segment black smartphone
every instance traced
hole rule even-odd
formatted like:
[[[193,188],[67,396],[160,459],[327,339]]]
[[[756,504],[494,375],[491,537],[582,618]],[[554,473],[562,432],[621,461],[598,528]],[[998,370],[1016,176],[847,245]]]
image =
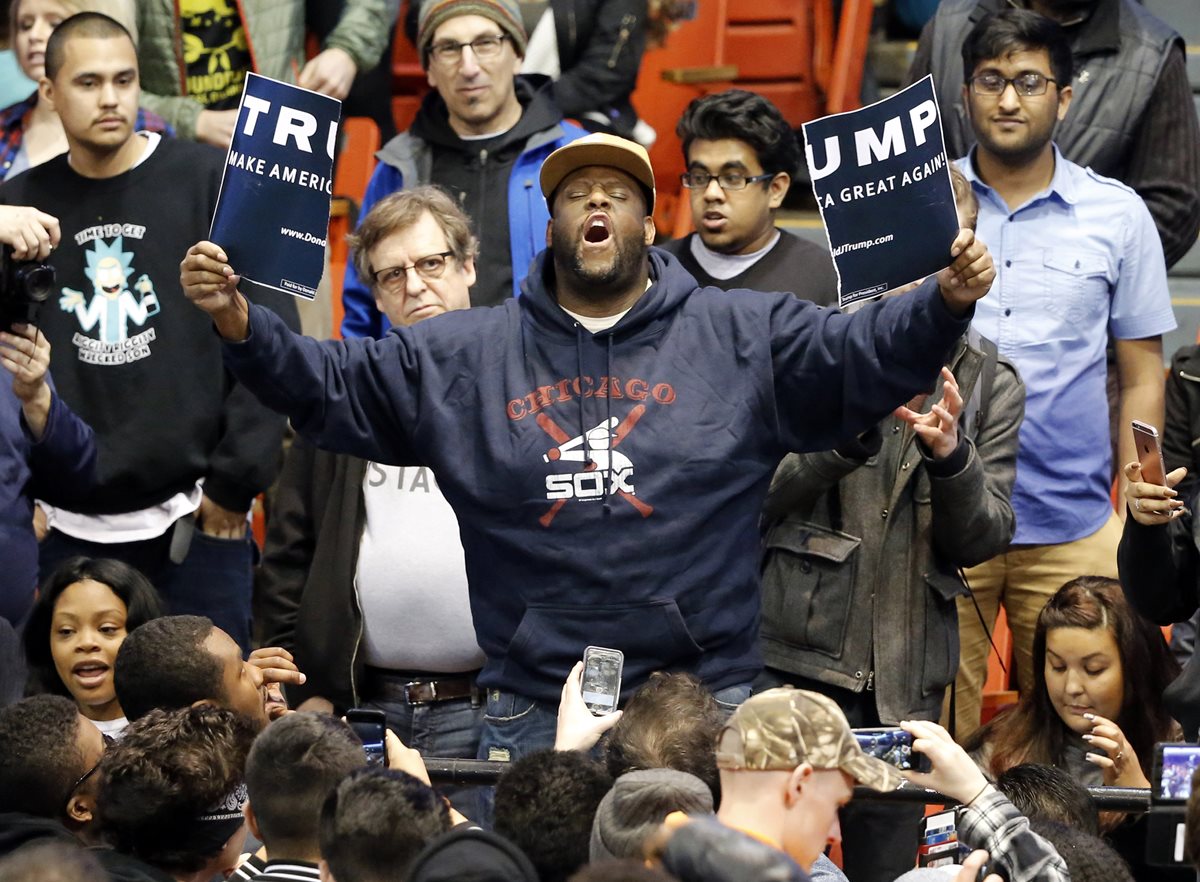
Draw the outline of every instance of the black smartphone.
[[[596,715],[611,713],[616,709],[619,697],[623,667],[623,653],[619,650],[589,645],[585,650],[581,689],[583,700],[591,712]]]
[[[931,768],[928,758],[912,749],[913,736],[904,729],[892,727],[883,728],[858,728],[852,730],[855,738],[864,753],[892,765],[901,770],[928,772]]]
[[[382,711],[363,708],[351,708],[345,715],[346,721],[362,743],[369,765],[386,767],[388,760],[386,744],[386,714]]]

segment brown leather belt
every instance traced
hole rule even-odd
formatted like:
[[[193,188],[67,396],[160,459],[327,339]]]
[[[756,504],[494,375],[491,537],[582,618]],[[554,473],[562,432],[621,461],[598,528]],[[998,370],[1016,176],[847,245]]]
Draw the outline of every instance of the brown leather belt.
[[[381,691],[394,699],[400,699],[410,705],[415,705],[452,700],[471,699],[477,702],[482,702],[483,694],[476,684],[474,673],[456,676],[434,677],[423,677],[407,680],[402,672],[394,672],[368,666],[367,671],[375,679],[376,687],[382,687]]]

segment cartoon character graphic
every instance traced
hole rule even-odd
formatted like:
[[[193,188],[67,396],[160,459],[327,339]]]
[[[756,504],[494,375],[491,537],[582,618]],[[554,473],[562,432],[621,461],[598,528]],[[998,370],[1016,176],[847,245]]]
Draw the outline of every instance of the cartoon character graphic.
[[[104,343],[121,343],[127,339],[127,324],[131,321],[139,326],[144,325],[147,319],[160,311],[160,305],[152,282],[146,274],[141,274],[130,291],[127,281],[133,273],[132,262],[134,253],[123,250],[123,236],[118,236],[108,245],[101,239],[95,240],[93,248],[85,252],[87,263],[86,274],[93,284],[95,293],[89,301],[83,292],[65,286],[59,301],[60,308],[66,312],[73,312],[84,332],[89,332],[99,324],[99,339]]]

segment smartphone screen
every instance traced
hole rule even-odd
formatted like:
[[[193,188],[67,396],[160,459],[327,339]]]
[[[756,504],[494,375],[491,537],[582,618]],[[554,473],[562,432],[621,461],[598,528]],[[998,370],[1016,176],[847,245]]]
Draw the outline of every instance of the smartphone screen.
[[[1138,459],[1141,466],[1142,480],[1147,483],[1165,486],[1165,470],[1158,431],[1151,425],[1135,420],[1132,424]]]
[[[581,689],[585,704],[593,714],[600,715],[614,711],[618,703],[623,665],[623,653],[619,650],[590,646],[585,650]]]
[[[387,755],[385,738],[386,728],[386,715],[381,711],[371,709],[355,708],[347,711],[346,720],[348,724],[362,742],[369,766],[387,766]]]
[[[1161,802],[1186,802],[1190,796],[1193,776],[1200,763],[1200,745],[1192,744],[1159,744],[1156,749],[1156,772],[1152,795],[1155,800]]]

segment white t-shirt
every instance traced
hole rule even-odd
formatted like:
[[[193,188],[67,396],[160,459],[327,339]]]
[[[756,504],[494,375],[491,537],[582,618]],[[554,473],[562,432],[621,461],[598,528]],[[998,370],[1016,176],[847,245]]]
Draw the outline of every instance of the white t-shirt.
[[[438,488],[432,470],[426,467],[401,467],[368,462],[363,484],[366,521],[360,544],[355,583],[363,619],[363,658],[367,665],[388,669],[453,673],[478,670],[485,659],[477,643],[470,610],[464,557],[456,516]]]

